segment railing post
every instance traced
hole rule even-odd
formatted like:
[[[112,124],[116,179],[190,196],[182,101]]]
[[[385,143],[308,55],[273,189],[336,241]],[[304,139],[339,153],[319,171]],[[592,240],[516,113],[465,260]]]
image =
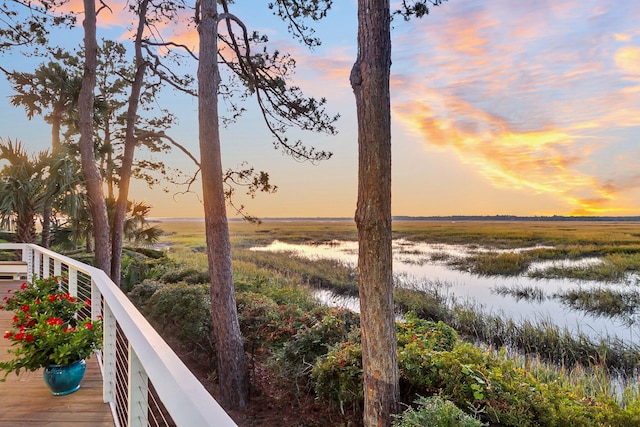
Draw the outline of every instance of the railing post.
[[[91,319],[94,320],[102,316],[101,299],[101,295],[98,287],[95,281],[92,276],[91,281],[91,293],[90,297],[91,309]]]
[[[41,266],[41,254],[38,250],[34,250],[33,253],[33,273],[35,277],[41,278],[40,270]]]
[[[55,259],[54,260],[54,270],[53,272],[54,276],[59,277],[62,275],[62,264],[59,260]]]
[[[129,345],[129,364],[128,369],[129,373],[128,384],[128,414],[129,418],[128,423],[128,427],[146,427],[148,424],[148,405],[149,407],[148,396],[149,392],[148,387],[148,377],[137,355],[131,345]]]
[[[103,359],[102,363],[103,371],[103,399],[105,403],[110,403],[112,407],[112,411],[114,411],[114,405],[117,405],[116,396],[116,334],[117,326],[115,317],[108,305],[105,305],[103,317]]]
[[[69,269],[68,286],[68,293],[73,296],[76,297],[78,296],[78,271],[75,269],[70,267]]]
[[[43,263],[42,270],[42,278],[48,278],[50,275],[50,257],[47,255],[43,255],[42,260],[42,265]]]
[[[25,245],[22,250],[22,261],[27,263],[27,281],[32,283],[34,271],[33,264],[33,250],[29,247]]]

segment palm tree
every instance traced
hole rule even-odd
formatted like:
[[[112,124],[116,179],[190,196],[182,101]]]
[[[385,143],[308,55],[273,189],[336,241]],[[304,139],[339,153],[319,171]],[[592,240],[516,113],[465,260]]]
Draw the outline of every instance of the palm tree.
[[[8,78],[17,94],[11,97],[11,103],[15,106],[23,106],[27,112],[27,116],[30,120],[36,114],[43,114],[46,121],[52,125],[52,152],[55,156],[62,150],[60,135],[62,123],[68,119],[69,113],[77,103],[81,82],[81,76],[77,73],[70,72],[59,63],[49,61],[48,65],[42,64],[33,73],[17,72],[8,73]],[[52,200],[45,200],[42,207],[42,246],[49,247]],[[44,114],[44,110],[48,110],[48,114]]]
[[[0,139],[0,160],[9,161],[0,171],[0,223],[7,225],[15,218],[16,232],[16,242],[35,243],[36,235],[36,213],[42,211],[43,205],[49,194],[46,182],[50,164],[50,158],[47,151],[41,152],[34,156],[29,156],[22,144],[17,140],[14,144],[10,139],[6,141]]]

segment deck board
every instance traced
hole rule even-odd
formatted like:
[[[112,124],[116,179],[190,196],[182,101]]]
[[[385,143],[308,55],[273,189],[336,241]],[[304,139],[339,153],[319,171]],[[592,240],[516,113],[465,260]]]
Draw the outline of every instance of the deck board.
[[[26,427],[30,426],[47,427],[114,427],[114,421],[108,404],[103,403],[102,394],[102,379],[96,358],[92,357],[87,362],[87,371],[78,391],[66,396],[52,396],[43,379],[41,370],[33,372],[23,372],[18,376],[10,374],[5,382],[0,382],[0,427]],[[10,341],[3,338],[4,331],[10,329],[13,313],[0,310],[0,360],[5,361],[12,357],[6,351],[11,348]],[[16,289],[22,282],[12,281],[0,281],[0,299],[9,294],[7,289]],[[5,376],[3,371],[0,376]]]

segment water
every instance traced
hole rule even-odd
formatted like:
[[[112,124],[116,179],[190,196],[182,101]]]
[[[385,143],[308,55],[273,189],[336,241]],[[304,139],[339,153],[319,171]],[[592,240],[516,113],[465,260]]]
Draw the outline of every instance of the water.
[[[421,243],[400,239],[393,242],[393,269],[397,284],[403,286],[432,288],[436,286],[442,287],[440,291],[453,300],[481,307],[484,312],[515,320],[550,321],[573,332],[580,332],[594,339],[614,337],[626,342],[638,343],[640,335],[640,316],[637,312],[623,318],[619,317],[613,318],[595,315],[569,307],[552,295],[569,290],[599,288],[615,289],[625,292],[638,292],[638,275],[631,275],[622,283],[607,283],[561,279],[535,279],[525,275],[517,277],[481,276],[454,269],[447,265],[447,260],[469,256],[481,252],[519,252],[540,248],[540,246],[520,248],[512,250],[494,250],[472,245],[454,245]],[[338,260],[348,265],[357,266],[358,242],[337,241],[316,245],[284,243],[276,240],[267,246],[251,248],[257,251],[290,252],[312,260],[324,258]],[[592,257],[579,260],[565,260],[547,261],[533,264],[528,271],[542,270],[552,267],[576,267],[592,265],[602,262],[599,258]],[[316,296],[323,303],[333,306],[341,306],[358,311],[358,302],[356,298],[337,297],[328,291],[319,291]],[[523,299],[514,295],[495,292],[499,288],[518,289],[533,289],[544,297],[537,299]]]

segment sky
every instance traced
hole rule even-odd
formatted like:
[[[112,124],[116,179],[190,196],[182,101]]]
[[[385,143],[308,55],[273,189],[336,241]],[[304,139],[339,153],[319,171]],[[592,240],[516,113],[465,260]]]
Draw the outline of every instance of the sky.
[[[546,216],[551,215],[640,215],[640,63],[640,2],[612,0],[451,0],[430,10],[430,15],[407,22],[394,18],[392,33],[392,214],[415,216],[484,215]],[[270,46],[291,54],[298,64],[292,82],[310,96],[327,98],[327,113],[341,115],[336,136],[294,132],[291,139],[301,137],[308,145],[333,152],[332,159],[315,164],[296,161],[276,150],[252,100],[243,104],[249,111],[235,124],[222,130],[223,167],[232,168],[244,163],[267,172],[278,190],[273,194],[237,198],[250,214],[260,217],[354,217],[357,196],[357,128],[354,97],[348,77],[357,53],[357,4],[355,0],[336,0],[324,21],[313,25],[323,44],[311,51],[289,36],[286,25],[270,14],[265,2],[236,2],[230,11],[244,20],[249,29],[269,34]],[[153,217],[203,217],[199,192],[184,193],[185,188],[166,183],[149,190],[142,182],[133,184],[131,198],[151,204]],[[23,110],[9,105],[10,86],[0,80],[0,137],[20,140],[33,151],[50,146],[50,128],[38,117],[28,121]],[[196,100],[167,90],[159,102],[176,113],[180,122],[166,133],[197,154],[198,146]],[[130,18],[121,3],[112,2],[112,12],[99,15],[98,37],[126,41],[130,36]],[[196,48],[198,35],[192,27],[166,25],[162,30],[167,38]],[[177,151],[157,159],[186,174],[194,173],[195,166]],[[52,42],[73,47],[83,41],[80,29],[52,34]],[[19,71],[33,70],[33,61],[14,54],[0,59]],[[195,63],[182,64],[195,73]]]

